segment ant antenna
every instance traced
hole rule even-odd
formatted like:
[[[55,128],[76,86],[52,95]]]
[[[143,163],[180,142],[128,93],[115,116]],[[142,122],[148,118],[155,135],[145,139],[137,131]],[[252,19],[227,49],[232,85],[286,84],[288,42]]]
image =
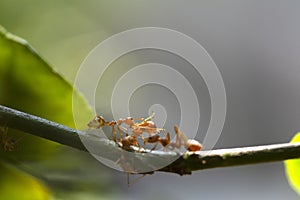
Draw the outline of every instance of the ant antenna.
[[[125,173],[127,174],[127,186],[130,187],[129,177],[129,173]]]

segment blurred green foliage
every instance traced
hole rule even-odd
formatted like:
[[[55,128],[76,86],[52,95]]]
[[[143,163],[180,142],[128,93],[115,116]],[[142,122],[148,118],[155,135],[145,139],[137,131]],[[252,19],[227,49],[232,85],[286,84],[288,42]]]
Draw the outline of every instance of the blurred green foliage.
[[[71,195],[76,191],[76,193],[87,194],[91,196],[93,191],[99,192],[107,189],[107,178],[100,169],[99,166],[93,167],[94,163],[86,154],[80,153],[75,150],[69,151],[67,148],[53,142],[24,133],[9,129],[8,135],[16,140],[20,138],[16,151],[7,152],[1,146],[0,155],[0,175],[1,179],[0,192],[0,199],[46,199],[50,198],[49,190],[36,179],[25,173],[28,172],[37,176],[45,181],[46,185],[50,186],[58,196]],[[81,118],[76,125],[77,128],[85,128],[86,124],[93,116],[84,99],[77,92],[73,93],[73,87],[47,64],[26,41],[11,34],[1,27],[0,30],[0,104],[42,117],[71,127],[75,127],[72,110],[72,99],[79,108]],[[86,177],[86,173],[93,173],[93,177],[98,178],[97,180],[91,179],[75,181],[71,177]],[[56,174],[60,174],[61,177],[58,182]],[[14,165],[22,170],[18,170],[11,166]],[[1,119],[1,124],[5,123],[5,119]],[[61,185],[67,185],[67,187],[61,187]],[[4,164],[9,162],[13,165]],[[61,161],[56,160],[60,157]],[[51,168],[54,172],[50,173]],[[67,178],[63,177],[67,174]],[[85,170],[88,168],[92,170]]]
[[[72,107],[73,89],[71,85],[58,74],[44,61],[38,55],[25,41],[5,31],[2,27],[0,33],[0,104],[32,114],[63,124],[70,127],[75,127],[73,119]],[[32,136],[26,135],[22,140],[22,145],[27,148],[23,148],[20,156],[16,150],[19,159],[25,157],[25,159],[45,158],[46,154],[51,153],[57,144]],[[81,110],[81,124],[77,124],[77,127],[85,127],[88,120],[92,118],[92,113],[85,103],[84,99],[77,94],[74,98]],[[12,133],[16,137],[21,138],[25,134],[18,134]]]
[[[285,165],[286,173],[287,177],[292,188],[300,195],[300,159],[291,159],[293,160],[289,160],[285,161]],[[298,142],[300,142],[300,133],[297,133],[291,141],[291,143]]]
[[[49,191],[41,182],[37,180],[33,177],[13,167],[13,166],[2,163],[0,163],[0,198],[3,200],[43,200],[50,199],[51,197],[49,193]]]
[[[130,5],[126,2],[116,1],[103,1],[91,0],[87,2],[79,0],[68,0],[64,1],[56,0],[47,1],[28,0],[24,1],[14,0],[0,0],[0,24],[7,28],[9,31],[21,36],[37,49],[41,55],[67,77],[68,80],[74,80],[75,76],[80,65],[90,50],[94,47],[101,41],[111,35],[111,31],[115,25],[120,27],[123,23],[120,17],[125,14],[123,9],[125,5],[129,9],[134,8],[135,4]]]
[[[80,65],[91,49],[116,31],[114,27],[122,27],[124,22],[120,19],[138,5],[134,3],[129,6],[128,2],[117,2],[92,0],[88,2],[79,0],[59,1],[61,0],[45,1],[28,0],[24,1],[12,0],[0,0],[0,23],[11,32],[24,38],[39,51],[38,55],[31,49],[20,44],[16,44],[12,41],[5,41],[10,49],[18,46],[23,46],[18,50],[19,54],[23,51],[30,56],[21,58],[17,61],[22,64],[24,59],[29,59],[24,61],[27,65],[23,72],[31,77],[31,89],[24,74],[19,73],[19,77],[24,76],[23,80],[18,80],[18,84],[24,84],[19,86],[7,98],[13,99],[14,103],[6,101],[5,105],[27,112],[73,127],[73,117],[69,112],[72,105],[67,99],[68,94],[61,104],[57,100],[61,97],[48,99],[39,97],[43,93],[49,97],[55,95],[62,95],[64,89],[68,90],[69,86],[62,86],[56,94],[57,85],[64,82],[64,78],[49,78],[59,81],[46,87],[37,88],[38,84],[34,84],[38,72],[32,69],[29,62],[35,62],[44,64],[51,63],[51,68],[38,69],[38,71],[47,71],[57,76],[57,72],[53,71],[53,66],[68,80],[72,83]],[[107,173],[108,169],[104,167],[91,156],[85,153],[62,146],[24,133],[20,133],[10,130],[9,135],[16,139],[21,138],[16,152],[5,152],[0,148],[0,159],[6,161],[13,162],[13,166],[27,172],[44,181],[45,185],[51,188],[51,192],[60,199],[106,199],[117,198],[120,186],[116,185],[117,182],[112,183],[111,175]],[[76,123],[77,128],[84,127],[90,119],[87,115],[76,114],[82,116],[82,120],[76,120],[84,122],[79,127]],[[76,109],[77,112],[85,112],[86,110]],[[24,91],[24,87],[34,91]],[[0,104],[3,104],[2,98],[0,94]],[[129,10],[124,12],[125,5]],[[76,104],[80,107],[80,99]],[[13,60],[17,58],[13,57],[9,58]],[[2,77],[0,71],[0,83]],[[0,85],[0,93],[2,93],[2,89]],[[45,81],[45,77],[40,81]],[[38,57],[38,60],[33,59]]]

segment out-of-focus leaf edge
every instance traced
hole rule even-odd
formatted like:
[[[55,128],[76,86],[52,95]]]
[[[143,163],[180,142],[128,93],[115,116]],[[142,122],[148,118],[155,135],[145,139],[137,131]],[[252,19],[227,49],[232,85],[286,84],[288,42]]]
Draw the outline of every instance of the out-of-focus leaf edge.
[[[50,73],[54,75],[67,85],[64,86],[71,88],[70,89],[70,91],[73,91],[73,97],[75,97],[76,105],[80,105],[83,110],[82,113],[86,114],[85,118],[86,120],[87,115],[93,115],[92,114],[91,110],[88,105],[86,100],[84,99],[82,94],[74,89],[71,83],[62,76],[48,63],[43,58],[27,41],[9,32],[3,27],[0,24],[0,37],[4,38],[9,41],[16,44],[20,47],[23,48],[27,51],[36,59],[44,65],[43,67],[47,67]],[[20,171],[20,173],[25,173],[21,175],[25,177],[28,179],[28,180],[35,184],[43,190],[44,195],[46,195],[49,197],[43,196],[45,197],[41,199],[47,199],[50,197],[48,196],[50,191],[43,184],[38,181],[40,180],[35,179],[26,173]],[[0,166],[4,166],[9,167],[12,165],[6,164],[6,158],[1,158],[0,162]],[[11,188],[14,192],[18,192],[17,188]],[[4,193],[1,193],[0,196],[2,200]],[[29,193],[31,192],[30,188],[27,192]],[[9,177],[7,178],[14,179],[13,177]],[[13,187],[14,185],[9,186]],[[87,122],[83,122],[81,123],[85,123]],[[72,127],[75,127],[75,123],[74,126]],[[14,172],[17,173],[18,171]]]
[[[17,36],[7,31],[4,27],[0,25],[0,35],[1,35],[11,41],[17,43],[21,44],[24,47],[29,51],[39,60],[45,64],[52,73],[57,74],[57,76],[61,78],[64,81],[69,84],[70,88],[71,87],[73,86],[62,76],[56,71],[54,67],[50,67],[51,65],[44,60],[41,55],[39,55],[35,49],[24,39]]]
[[[298,194],[300,197],[300,159],[294,159],[290,160],[287,160],[284,162],[285,166],[285,170],[288,181],[290,185]],[[291,143],[300,142],[300,133],[297,133],[293,138],[291,141]]]

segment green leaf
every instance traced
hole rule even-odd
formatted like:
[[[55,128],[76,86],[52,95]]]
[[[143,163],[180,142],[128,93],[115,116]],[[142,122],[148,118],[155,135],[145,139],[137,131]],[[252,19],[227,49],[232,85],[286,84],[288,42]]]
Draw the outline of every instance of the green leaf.
[[[85,130],[87,122],[94,116],[81,95],[77,92],[73,92],[73,87],[48,64],[37,53],[26,41],[9,33],[0,26],[0,104],[48,119],[70,127],[75,128],[75,124],[73,118],[72,106],[77,107],[76,120],[76,128]],[[28,173],[37,174],[41,174],[41,178],[47,177],[44,181],[54,190],[56,196],[58,188],[60,193],[72,195],[72,187],[69,187],[72,183],[74,188],[81,180],[75,181],[72,179],[63,180],[59,177],[59,182],[56,187],[55,176],[51,178],[51,174],[60,173],[71,173],[70,176],[78,176],[78,170],[84,168],[83,178],[87,174],[92,174],[97,181],[93,180],[94,182],[95,191],[99,190],[99,182],[102,183],[102,189],[106,191],[108,182],[104,177],[98,178],[102,172],[98,165],[95,171],[91,171],[91,160],[85,160],[83,164],[78,165],[78,161],[83,161],[86,155],[60,145],[56,143],[27,134],[9,129],[8,135],[14,139],[19,140],[17,150],[10,152],[4,151],[1,145],[0,147],[0,199],[48,199],[49,195],[47,189],[36,179],[26,173],[16,169],[10,169],[10,165],[2,164],[7,161],[14,164],[16,166],[20,164],[26,166],[30,169]],[[0,124],[5,124],[5,119],[0,119]],[[57,164],[51,167],[48,162]],[[79,160],[73,161],[69,158],[75,158]],[[61,185],[68,185],[68,187],[61,187]],[[89,183],[88,178],[84,184]],[[60,155],[61,160],[57,160]],[[73,170],[77,173],[72,174]],[[85,185],[84,188],[90,188]],[[69,154],[65,153],[70,150]]]
[[[300,159],[291,159],[293,160],[289,160],[285,161],[285,169],[287,177],[292,188],[300,195]],[[291,143],[300,142],[300,133],[297,133],[292,140]]]
[[[72,100],[74,105],[79,107],[80,113],[75,113],[82,118],[77,121],[76,128],[85,128],[88,121],[92,118],[92,114],[84,99],[75,91],[73,98],[73,87],[46,63],[26,41],[9,33],[0,26],[0,104],[48,119],[75,128],[72,110]],[[38,160],[40,163],[58,150],[61,146],[56,143],[39,138],[32,135],[9,129],[8,135],[14,139],[19,140],[17,150],[10,152],[5,151],[0,145],[0,199],[49,199],[49,194],[47,189],[36,179],[26,173],[16,169],[9,165],[3,163],[8,161],[18,165],[22,161],[27,161]],[[0,119],[0,124],[5,124],[5,119]]]
[[[48,119],[71,127],[75,127],[72,109],[72,100],[80,109],[80,114],[76,113],[76,116],[81,116],[80,120],[76,119],[76,128],[85,128],[88,121],[92,118],[92,113],[84,100],[76,91],[73,99],[73,87],[48,64],[44,61],[28,43],[22,39],[7,32],[4,28],[0,27],[0,104]],[[11,155],[27,160],[40,159],[53,152],[58,145],[55,143],[26,134],[10,130],[9,134],[17,140],[20,138],[18,151],[10,152]],[[7,155],[6,152],[2,153]]]
[[[1,199],[6,200],[20,200],[18,199],[27,200],[43,200],[50,199],[51,197],[47,188],[37,180],[33,177],[17,169],[10,165],[4,164],[0,162],[0,193]]]

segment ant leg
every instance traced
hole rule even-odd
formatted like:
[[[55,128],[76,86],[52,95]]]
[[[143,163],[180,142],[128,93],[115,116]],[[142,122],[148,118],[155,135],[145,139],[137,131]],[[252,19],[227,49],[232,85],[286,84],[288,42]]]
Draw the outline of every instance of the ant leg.
[[[111,125],[112,127],[113,140],[116,142],[118,142],[117,139],[115,127],[115,125]]]
[[[151,151],[155,150],[158,144],[158,142],[156,142],[156,143],[152,149],[149,151]]]
[[[183,140],[187,140],[186,138],[179,129],[178,126],[174,126],[174,128],[176,135],[176,140],[175,147],[179,149],[181,148],[182,142],[182,138]]]
[[[146,127],[142,127],[140,128],[142,131],[146,131],[149,135],[150,137],[151,134],[158,133],[162,131],[166,131],[165,130],[164,128],[160,128]]]
[[[127,186],[130,187],[129,174],[130,173],[126,173],[127,175]]]
[[[118,126],[119,130],[122,131],[122,130],[127,133],[126,134],[125,136],[126,136],[130,135],[128,133],[128,129],[119,125]]]
[[[154,118],[155,112],[152,111],[152,113],[149,117],[144,120],[147,121]]]
[[[166,150],[170,148],[168,148],[170,144],[170,134],[168,131],[165,138],[160,138],[159,141],[163,147],[165,151]]]
[[[118,124],[117,126],[120,137],[121,138],[123,138],[123,132]],[[126,135],[127,137],[127,134]]]
[[[145,121],[145,118],[132,118],[132,120],[137,121],[135,120],[141,121],[143,121],[141,122]]]
[[[173,149],[178,148],[178,150],[181,146],[181,141],[180,134],[178,131],[177,132],[175,128],[176,138],[175,144],[173,141],[172,145],[173,143]]]
[[[156,128],[157,133],[158,132],[165,131],[165,129],[163,128]]]
[[[155,114],[153,111],[152,114],[148,117],[146,119],[144,118],[133,118],[133,120],[139,120],[143,122],[145,122],[153,119],[153,118]]]
[[[152,114],[150,116],[143,120],[143,121],[147,121],[152,120],[155,114],[155,112],[152,112]]]
[[[132,186],[133,185],[139,181],[147,175],[148,174],[144,174],[137,178],[132,181],[131,180],[131,184],[129,178],[129,173],[127,173],[127,179],[128,177],[127,181],[128,187]]]

